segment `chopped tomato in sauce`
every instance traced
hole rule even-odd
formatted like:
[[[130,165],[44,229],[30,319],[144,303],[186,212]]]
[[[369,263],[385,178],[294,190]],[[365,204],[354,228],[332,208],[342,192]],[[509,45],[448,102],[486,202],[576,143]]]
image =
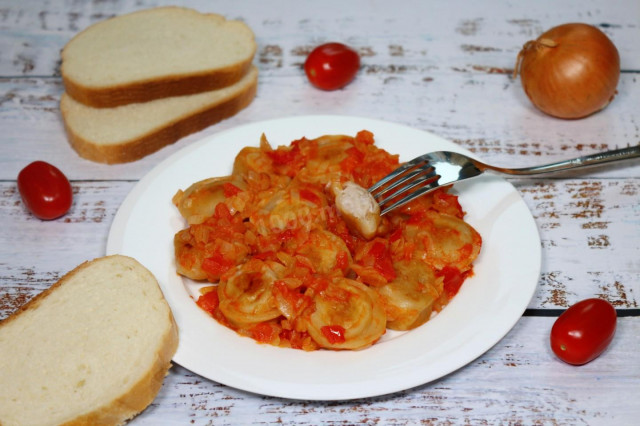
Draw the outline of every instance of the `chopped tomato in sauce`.
[[[351,172],[355,171],[358,166],[361,166],[365,157],[365,154],[357,149],[358,148],[353,147],[346,150],[347,157],[340,162],[340,166],[343,171],[347,172]]]
[[[368,251],[363,258],[365,266],[373,266],[374,269],[384,276],[387,281],[391,281],[397,276],[393,266],[393,260],[387,244],[381,239],[375,239]]]
[[[202,263],[202,269],[206,272],[210,273],[211,275],[215,275],[220,276],[226,272],[236,264],[234,262],[226,259],[220,254],[215,254],[214,256],[204,259]]]
[[[365,144],[372,145],[374,144],[374,134],[371,132],[367,130],[361,130],[356,134],[355,138],[357,142],[360,142]]]
[[[337,344],[344,343],[346,339],[345,334],[346,331],[344,327],[337,325],[328,325],[321,328],[322,333],[327,340],[331,344]]]
[[[243,191],[235,185],[227,182],[223,186],[223,192],[225,197],[228,198],[236,195],[241,192]]]
[[[219,303],[218,292],[214,289],[201,295],[196,302],[198,306],[207,312],[213,315],[213,313],[218,309]]]
[[[275,165],[286,165],[292,163],[296,158],[299,154],[299,149],[294,148],[290,149],[279,149],[272,151],[268,152],[267,154],[271,159]]]
[[[277,234],[277,237],[278,241],[283,242],[289,241],[295,237],[294,231],[290,229],[287,229]]]
[[[312,203],[318,206],[322,206],[322,201],[320,197],[314,192],[308,189],[302,189],[298,192],[300,193],[300,197],[304,200],[310,201]]]
[[[252,338],[261,343],[270,343],[278,334],[275,330],[270,323],[258,323],[250,329],[251,335]]]
[[[438,275],[443,277],[444,279],[443,283],[445,292],[449,298],[453,297],[457,294],[463,283],[466,278],[466,274],[461,273],[457,268],[447,266],[437,273]]]

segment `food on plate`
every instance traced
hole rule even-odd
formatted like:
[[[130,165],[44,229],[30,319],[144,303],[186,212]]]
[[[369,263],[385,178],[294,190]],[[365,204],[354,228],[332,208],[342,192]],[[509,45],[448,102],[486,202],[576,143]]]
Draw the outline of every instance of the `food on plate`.
[[[581,301],[573,305],[560,315],[553,325],[550,336],[550,344],[553,351],[561,360],[573,365],[583,365],[600,356],[609,345],[614,337],[617,323],[617,315],[614,307],[606,300],[595,298],[589,298]]]
[[[358,281],[344,277],[337,277],[324,289],[318,292],[313,298],[313,308],[301,316],[302,324],[301,328],[305,329],[311,337],[320,347],[334,349],[357,349],[365,347],[378,340],[384,333],[386,329],[386,317],[383,304],[379,302],[379,297],[375,290]]]
[[[70,143],[80,156],[93,161],[110,164],[135,161],[168,145],[187,135],[232,116],[250,104],[255,96],[257,88],[258,72],[254,66],[241,80],[230,86],[215,90],[196,94],[159,99],[147,102],[131,104],[113,108],[93,108],[76,101],[66,93],[62,95],[60,107],[65,127]]]
[[[303,138],[274,149],[263,134],[259,147],[246,146],[236,155],[231,175],[201,180],[175,194],[173,201],[188,226],[174,234],[176,271],[183,276],[203,283],[197,304],[222,324],[262,343],[311,351],[318,349],[351,350],[365,348],[377,342],[388,329],[410,330],[426,322],[455,296],[463,282],[473,273],[473,262],[478,256],[482,243],[480,235],[466,222],[457,196],[441,188],[381,217],[378,207],[365,189],[399,166],[398,157],[376,147],[372,132],[360,131],[355,136],[327,135],[312,139]]]
[[[137,261],[129,257],[113,255],[83,263],[0,323],[0,424],[122,424],[144,410],[155,398],[170,367],[178,342],[178,331],[170,309],[153,275]]]
[[[73,198],[71,186],[66,176],[56,167],[44,161],[34,161],[22,169],[18,174],[17,183],[18,189],[25,207],[35,216],[44,220],[51,220],[60,217],[66,213],[71,208]]]
[[[526,42],[519,53],[514,71],[514,78],[519,72],[524,91],[533,104],[542,111],[552,116],[568,119],[576,119],[588,116],[606,107],[614,98],[620,74],[620,60],[618,50],[610,39],[600,30],[593,26],[581,23],[570,23],[553,27],[536,39]]]
[[[305,61],[304,65],[304,69],[308,79],[315,87],[325,90],[334,90],[339,89],[347,85],[355,78],[360,66],[360,56],[355,50],[341,43],[333,42],[320,45],[313,49]]]
[[[113,107],[130,103],[137,103],[170,96],[180,96],[214,90],[233,85],[242,79],[249,70],[256,50],[256,44],[253,31],[241,21],[226,20],[221,14],[203,13],[183,7],[157,7],[114,17],[92,25],[72,38],[63,49],[61,71],[66,92],[78,102],[95,107]]]

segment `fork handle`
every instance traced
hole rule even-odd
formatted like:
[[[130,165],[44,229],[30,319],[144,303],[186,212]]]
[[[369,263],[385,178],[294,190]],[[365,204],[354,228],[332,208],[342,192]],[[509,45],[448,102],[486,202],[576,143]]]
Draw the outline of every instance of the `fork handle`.
[[[602,152],[544,165],[514,169],[492,166],[484,164],[476,164],[476,166],[482,170],[488,169],[507,174],[516,175],[530,175],[555,172],[596,165],[617,161],[640,157],[640,145]]]

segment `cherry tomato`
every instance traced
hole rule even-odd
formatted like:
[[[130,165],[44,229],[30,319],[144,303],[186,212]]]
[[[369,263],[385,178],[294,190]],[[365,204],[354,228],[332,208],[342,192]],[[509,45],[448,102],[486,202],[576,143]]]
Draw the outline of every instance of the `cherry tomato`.
[[[49,220],[57,218],[65,214],[69,209],[72,203],[72,188],[67,178],[59,169],[52,165],[43,161],[36,161],[31,163],[21,170],[18,176],[17,183],[19,192],[26,207],[30,211],[37,217],[44,220]]]
[[[559,316],[552,328],[550,336],[550,342],[553,352],[562,360],[573,365],[580,365],[588,363],[599,356],[607,347],[614,337],[617,320],[615,308],[607,301],[595,298],[591,298],[576,303]]]
[[[360,56],[356,51],[345,45],[340,43],[333,42],[321,45],[315,48],[308,56],[303,67],[310,82],[318,88],[325,90],[335,90],[344,87],[354,79],[360,66]]]

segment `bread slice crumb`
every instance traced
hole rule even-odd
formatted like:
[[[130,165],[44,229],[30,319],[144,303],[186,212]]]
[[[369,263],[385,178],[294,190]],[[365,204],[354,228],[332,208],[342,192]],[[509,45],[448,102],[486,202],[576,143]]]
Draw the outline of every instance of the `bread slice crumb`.
[[[81,157],[97,162],[109,164],[131,162],[142,158],[186,136],[234,115],[252,102],[257,90],[258,72],[254,66],[239,82],[225,88],[197,94],[159,99],[153,101],[126,105],[113,108],[93,108],[76,101],[64,92],[59,105],[70,144]]]
[[[98,108],[110,108],[131,103],[138,103],[166,97],[187,95],[226,87],[239,81],[249,70],[257,48],[253,31],[242,21],[226,20],[221,14],[203,13],[184,7],[169,6],[146,9],[104,20],[90,26],[79,33],[68,42],[61,52],[62,63],[61,72],[66,92],[78,102]]]
[[[129,257],[116,255],[99,258],[82,264],[67,274],[50,288],[37,296],[0,324],[0,425],[30,424],[122,424],[142,411],[153,401],[160,389],[178,344],[178,330],[170,309],[153,275],[137,261]]]

